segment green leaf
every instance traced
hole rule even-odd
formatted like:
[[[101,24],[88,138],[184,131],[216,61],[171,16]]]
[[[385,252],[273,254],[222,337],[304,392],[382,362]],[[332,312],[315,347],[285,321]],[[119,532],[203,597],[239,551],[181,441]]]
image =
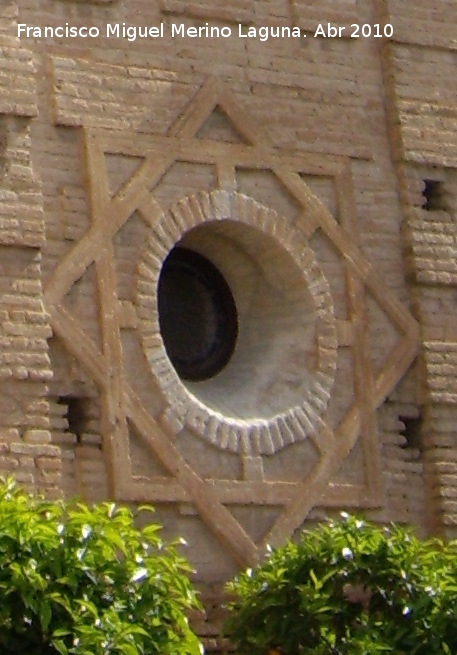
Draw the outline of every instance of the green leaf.
[[[118,646],[118,651],[124,654],[125,655],[139,655],[139,652],[137,647],[132,644],[126,644],[128,643]]]
[[[51,643],[55,650],[62,655],[68,655],[68,650],[66,646],[63,641],[56,639],[58,640],[52,640]]]
[[[41,605],[39,612],[40,612],[40,617],[41,627],[44,633],[46,632],[50,624],[52,616],[52,611],[50,603],[44,600]]]
[[[72,633],[66,628],[58,628],[53,631],[52,636],[53,638],[58,637],[67,636]]]

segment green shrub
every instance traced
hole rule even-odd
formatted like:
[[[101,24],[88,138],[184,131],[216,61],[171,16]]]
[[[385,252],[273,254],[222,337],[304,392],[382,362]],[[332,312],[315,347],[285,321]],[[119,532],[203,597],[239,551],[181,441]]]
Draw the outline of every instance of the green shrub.
[[[176,553],[174,545],[164,546],[159,538],[157,525],[148,525],[140,530],[135,528],[130,510],[107,503],[90,509],[82,504],[72,505],[30,497],[16,487],[12,481],[7,481],[0,489],[0,650],[1,655],[65,655],[69,653],[79,655],[196,655],[201,653],[200,643],[188,626],[185,614],[188,609],[197,607],[198,603],[188,579],[189,567]]]
[[[455,542],[446,545],[436,540],[420,541],[404,528],[393,526],[385,529],[343,514],[344,522],[329,523],[303,535],[299,543],[289,543],[271,554],[265,562],[255,570],[248,570],[229,585],[230,593],[235,594],[226,630],[240,655],[265,655],[270,650],[276,650],[285,655],[312,653],[316,655],[373,655],[379,653],[389,653],[413,655],[457,654],[457,546]]]

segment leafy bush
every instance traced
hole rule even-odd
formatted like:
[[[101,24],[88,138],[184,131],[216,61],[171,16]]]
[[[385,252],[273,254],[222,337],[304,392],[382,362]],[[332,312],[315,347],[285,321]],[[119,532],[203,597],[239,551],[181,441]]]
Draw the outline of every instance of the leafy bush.
[[[379,653],[389,653],[413,655],[448,655],[457,653],[457,546],[455,542],[445,545],[438,540],[420,541],[407,530],[396,525],[383,529],[344,514],[342,523],[329,523],[303,535],[298,544],[290,543],[270,554],[270,558],[255,570],[249,569],[229,585],[229,591],[235,595],[226,629],[240,655],[264,655],[271,650],[286,655],[312,654],[317,655],[373,655]]]
[[[177,554],[174,545],[164,546],[159,538],[157,525],[148,525],[140,530],[135,528],[131,511],[108,503],[90,509],[82,504],[71,506],[28,496],[8,480],[0,489],[0,654],[5,655],[115,655],[196,655],[201,653],[199,641],[189,628],[185,615],[187,609],[197,607],[198,603],[188,579],[189,567]]]

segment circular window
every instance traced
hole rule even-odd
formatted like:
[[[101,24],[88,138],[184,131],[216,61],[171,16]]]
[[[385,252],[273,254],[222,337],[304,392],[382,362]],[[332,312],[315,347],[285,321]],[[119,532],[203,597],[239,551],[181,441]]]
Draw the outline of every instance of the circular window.
[[[338,346],[333,305],[328,283],[300,230],[272,210],[239,193],[216,190],[183,198],[157,218],[138,263],[137,307],[143,350],[165,400],[161,423],[176,434],[186,427],[216,447],[233,452],[271,455],[287,445],[305,438],[320,428],[322,417],[328,404],[335,375]]]
[[[158,303],[160,331],[168,357],[181,378],[192,381],[202,381],[214,377],[225,367],[234,352],[238,330],[237,310],[229,287],[221,273],[207,258],[187,248],[175,247],[166,258],[161,269],[158,287]]]

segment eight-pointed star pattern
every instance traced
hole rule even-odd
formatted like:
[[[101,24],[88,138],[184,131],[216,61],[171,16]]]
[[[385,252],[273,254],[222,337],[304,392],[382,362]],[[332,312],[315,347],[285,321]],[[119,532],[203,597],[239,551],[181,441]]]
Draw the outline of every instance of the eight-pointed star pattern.
[[[44,296],[54,332],[99,388],[101,401],[101,427],[113,497],[123,501],[191,502],[204,523],[242,566],[254,564],[269,545],[278,546],[301,525],[312,508],[318,505],[337,506],[378,506],[383,503],[376,420],[376,411],[412,363],[418,347],[418,326],[411,315],[379,277],[357,245],[356,211],[349,158],[296,152],[281,153],[271,145],[260,127],[238,104],[227,89],[213,78],[205,82],[165,136],[84,127],[92,223],[87,232],[62,259],[46,281]],[[136,211],[152,227],[163,212],[151,192],[175,160],[215,165],[219,189],[236,191],[236,167],[270,171],[302,208],[301,229],[308,238],[320,229],[332,243],[345,267],[348,292],[349,318],[341,323],[342,332],[350,333],[354,372],[354,400],[336,428],[332,430],[323,420],[319,433],[312,437],[320,458],[312,473],[300,482],[279,482],[261,480],[204,480],[186,461],[164,427],[155,420],[126,379],[120,334],[119,301],[117,297],[113,238]],[[96,270],[102,348],[97,347],[78,317],[64,306],[64,297],[92,264]],[[367,319],[365,297],[368,292],[382,310],[399,336],[387,354],[381,368],[375,375],[370,361],[366,330]],[[261,543],[255,543],[228,509],[226,505],[281,505],[281,513]],[[172,479],[153,478],[149,483],[135,479],[130,466],[128,421],[132,424]],[[106,153],[145,158],[142,165],[113,197],[110,193],[105,158]],[[231,122],[245,143],[229,143],[197,138],[197,133],[217,106]],[[330,483],[360,438],[363,444],[366,485],[362,487]],[[335,186],[338,209],[338,222],[311,191],[302,178],[302,174],[331,176]]]

